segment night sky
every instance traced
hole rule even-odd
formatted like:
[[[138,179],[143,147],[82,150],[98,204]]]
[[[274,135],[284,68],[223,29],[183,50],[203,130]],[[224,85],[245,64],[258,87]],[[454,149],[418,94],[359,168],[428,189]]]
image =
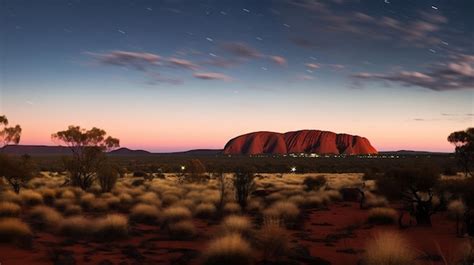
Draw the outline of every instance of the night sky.
[[[6,115],[13,124],[20,124],[23,128],[22,144],[51,144],[50,134],[73,124],[89,128],[96,125],[121,140],[121,146],[165,152],[202,148],[222,148],[227,140],[240,134],[261,130],[282,132],[301,129],[320,129],[366,136],[378,150],[414,149],[418,150],[453,151],[446,138],[450,132],[474,126],[474,0],[330,0],[326,1],[294,0],[210,1],[188,0],[149,1],[93,0],[58,1],[46,0],[0,0],[0,113]]]

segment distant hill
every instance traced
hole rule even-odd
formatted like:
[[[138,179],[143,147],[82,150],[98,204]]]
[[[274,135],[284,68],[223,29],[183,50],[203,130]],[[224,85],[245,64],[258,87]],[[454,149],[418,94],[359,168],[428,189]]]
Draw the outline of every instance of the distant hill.
[[[29,145],[8,145],[0,149],[0,153],[3,153],[15,155],[22,155],[27,154],[35,156],[48,155],[68,155],[72,152],[67,148],[69,147],[61,146],[30,145]],[[107,154],[117,156],[135,156],[158,155],[191,155],[200,156],[217,155],[222,153],[222,150],[218,149],[199,149],[180,152],[158,153],[152,153],[148,151],[144,150],[134,150],[127,148],[123,147],[112,151]]]
[[[160,153],[162,154],[177,155],[197,155],[201,156],[212,155],[218,155],[222,154],[223,150],[221,149],[196,149],[192,150],[180,152],[164,153]]]
[[[0,153],[5,153],[15,155],[22,155],[26,154],[33,155],[67,155],[71,154],[71,152],[67,147],[61,146],[55,146],[35,145],[7,145],[0,149]]]
[[[381,155],[423,155],[423,156],[430,155],[442,155],[451,154],[451,152],[436,152],[424,151],[406,150],[399,150],[397,151],[382,151],[378,153]]]
[[[149,152],[144,150],[132,150],[128,148],[120,148],[116,150],[114,150],[108,153],[110,155],[117,155],[126,156],[143,155],[148,155],[153,154]]]

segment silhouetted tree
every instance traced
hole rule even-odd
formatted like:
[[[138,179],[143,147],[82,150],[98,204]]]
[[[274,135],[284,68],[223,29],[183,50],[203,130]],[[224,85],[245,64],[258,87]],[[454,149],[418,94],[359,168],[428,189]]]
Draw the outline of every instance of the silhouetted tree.
[[[113,149],[119,147],[119,140],[110,136],[106,137],[106,133],[104,130],[96,128],[95,127],[89,130],[84,129],[78,126],[69,126],[67,130],[60,131],[52,135],[52,139],[66,145],[72,151],[72,157],[64,157],[64,164],[66,169],[70,174],[70,184],[77,186],[85,190],[91,186],[95,180],[97,172],[106,160],[105,152]]]
[[[3,176],[13,189],[15,193],[19,193],[22,187],[24,187],[33,176],[36,170],[36,166],[29,155],[24,155],[19,159],[14,159],[4,154],[0,154],[0,176]]]
[[[447,139],[451,143],[455,145],[455,153],[459,163],[463,170],[466,177],[470,176],[473,177],[474,175],[472,171],[472,164],[474,161],[474,128],[469,128],[463,131],[457,131],[450,134]]]
[[[110,192],[114,187],[120,175],[120,170],[119,172],[118,166],[108,163],[105,163],[98,169],[97,174],[97,179],[101,188],[102,192]]]
[[[7,127],[9,123],[8,119],[5,115],[1,115],[0,118],[0,148],[6,145],[11,143],[14,144],[18,144],[20,140],[22,130],[19,124],[12,127]]]
[[[317,176],[309,176],[304,179],[303,184],[305,186],[305,190],[308,191],[312,191],[316,189],[319,189],[325,185],[327,181],[325,176],[324,175],[321,175]]]
[[[234,174],[233,180],[233,184],[235,191],[235,196],[237,201],[243,210],[247,205],[248,198],[251,193],[255,188],[255,183],[254,181],[255,175],[252,169],[246,168],[237,169],[237,170]]]
[[[405,203],[405,208],[416,220],[418,225],[431,225],[431,215],[435,213],[441,203],[437,206],[434,205],[433,200],[435,193],[435,187],[438,183],[440,174],[430,168],[423,168],[421,169],[394,169],[388,170],[383,176],[379,177],[378,176],[377,185],[380,192],[388,197],[394,199],[400,199]]]

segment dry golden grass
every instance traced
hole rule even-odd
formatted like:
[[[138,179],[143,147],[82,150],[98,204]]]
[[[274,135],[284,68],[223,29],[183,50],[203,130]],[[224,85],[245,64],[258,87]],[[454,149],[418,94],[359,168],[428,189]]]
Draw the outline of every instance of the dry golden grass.
[[[18,204],[6,201],[4,202],[0,202],[0,218],[3,217],[18,217],[21,211],[21,207]]]
[[[69,204],[64,208],[63,213],[64,215],[69,216],[78,215],[82,213],[82,209],[81,206],[74,204]]]
[[[8,190],[1,193],[0,194],[1,198],[0,196],[2,202],[11,202],[15,203],[20,204],[22,203],[22,199],[21,199],[20,195],[17,194],[12,191]]]
[[[224,205],[223,210],[225,214],[236,214],[241,212],[241,208],[240,205],[234,202],[229,202]]]
[[[461,200],[454,200],[450,202],[449,203],[447,207],[448,211],[448,213],[450,218],[455,219],[460,217],[464,215],[466,208],[464,204]]]
[[[58,228],[60,234],[67,236],[79,238],[85,237],[91,234],[92,232],[93,225],[92,220],[85,218],[87,217],[81,216],[75,216],[63,219]]]
[[[291,248],[290,235],[286,229],[282,228],[279,224],[271,223],[265,223],[262,227],[257,234],[257,240],[259,247],[263,252],[266,260],[271,259],[278,259],[279,257],[287,255],[290,251]]]
[[[189,220],[183,220],[185,221],[181,221],[174,223],[172,223],[167,226],[168,231],[171,237],[177,239],[185,239],[193,237],[196,233],[196,229],[193,222]]]
[[[96,196],[94,194],[90,193],[86,193],[81,196],[79,202],[80,200],[80,205],[85,209],[89,209],[94,201],[96,200]]]
[[[38,205],[43,203],[43,198],[41,194],[32,190],[25,190],[27,189],[20,191],[20,196],[23,204],[31,206]]]
[[[366,253],[363,260],[364,265],[415,265],[415,254],[409,242],[399,234],[394,232],[385,232],[379,234],[372,240],[368,244],[366,248]]]
[[[32,234],[31,230],[28,225],[17,218],[0,218],[0,242],[16,243],[20,243],[31,238]]]
[[[198,205],[197,205],[194,212],[195,216],[202,218],[210,218],[214,216],[215,216],[217,210],[216,209],[215,205],[211,203],[202,203]]]
[[[388,203],[387,199],[381,196],[378,196],[370,192],[366,192],[365,195],[366,200],[365,202],[366,206],[371,207],[384,207],[388,205]]]
[[[186,208],[181,206],[176,206],[178,207],[169,207],[163,210],[161,217],[164,223],[169,224],[181,221],[190,219],[192,218],[192,214],[190,210]]]
[[[251,220],[248,217],[235,215],[230,215],[225,218],[222,222],[220,226],[220,233],[225,235],[226,234],[231,234],[235,233],[240,234],[245,236],[249,236],[251,234],[253,227]]]
[[[299,217],[300,211],[297,206],[293,203],[285,201],[278,201],[273,204],[263,212],[264,218],[267,219],[279,219],[283,221],[287,226],[293,226],[297,221]]]
[[[377,207],[369,210],[368,217],[368,222],[378,224],[391,224],[396,222],[397,220],[398,214],[396,210],[392,208],[381,207]]]
[[[141,203],[136,205],[131,209],[130,216],[131,220],[141,223],[150,223],[148,224],[156,223],[159,221],[160,213],[157,207],[153,205],[145,204]]]
[[[147,204],[154,205],[158,207],[161,207],[161,203],[162,204],[156,193],[152,192],[147,192],[137,197],[138,202]]]
[[[47,206],[37,206],[35,207],[29,211],[29,217],[32,222],[36,225],[41,228],[49,228],[47,229],[57,228],[58,226],[61,222],[63,218],[61,214],[59,212],[52,208]]]
[[[106,200],[102,199],[96,199],[90,203],[88,210],[94,212],[103,213],[108,211],[109,210],[109,206]]]
[[[208,247],[203,254],[203,265],[243,265],[252,264],[253,258],[253,254],[250,246],[248,242],[243,239],[239,234],[230,234],[211,241]]]
[[[94,239],[99,240],[111,240],[120,239],[124,238],[128,236],[129,225],[128,224],[128,220],[125,216],[117,214],[111,214],[101,217],[95,220],[94,221],[93,231]]]

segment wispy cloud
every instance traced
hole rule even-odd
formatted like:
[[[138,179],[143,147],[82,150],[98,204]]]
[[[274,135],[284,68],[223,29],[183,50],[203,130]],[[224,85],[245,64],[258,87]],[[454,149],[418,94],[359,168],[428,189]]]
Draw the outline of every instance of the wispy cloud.
[[[231,81],[232,79],[232,78],[224,74],[215,72],[197,72],[192,75],[196,78],[206,80],[216,80]]]
[[[246,59],[252,59],[259,58],[263,56],[260,52],[247,44],[242,42],[228,42],[221,45],[221,48],[227,52],[235,56]]]
[[[353,75],[354,78],[368,80],[384,80],[399,83],[406,86],[415,86],[422,87],[437,91],[455,90],[462,89],[474,89],[474,55],[469,55],[461,54],[452,57],[450,61],[443,63],[433,64],[428,70],[423,72],[413,71],[402,71],[394,73],[360,73]]]
[[[103,54],[93,53],[87,53],[97,58],[101,63],[106,64],[119,66],[130,67],[140,70],[144,70],[151,65],[155,66],[159,64],[161,60],[160,56],[156,54],[143,52],[135,52],[125,51],[115,50],[117,51],[112,51],[108,53]]]
[[[273,56],[269,56],[270,60],[275,63],[279,65],[283,65],[281,66],[287,65],[287,61],[284,57],[275,55],[271,55]]]
[[[167,61],[170,65],[181,68],[193,70],[197,70],[199,68],[198,65],[197,65],[190,61],[185,59],[181,59],[172,57],[172,58],[167,59]]]
[[[340,8],[340,6],[333,1],[295,0],[287,0],[291,5],[303,8],[316,14],[312,23],[318,25],[316,29],[331,32],[342,32],[361,35],[368,38],[401,41],[408,45],[424,46],[442,43],[436,34],[441,30],[441,26],[447,22],[447,18],[439,14],[439,11],[428,12],[424,11],[419,13],[418,18],[407,20],[400,20],[396,18],[387,16],[373,16],[363,12],[354,11]],[[290,39],[297,45],[310,48],[317,47],[316,43],[310,37],[294,38]]]

